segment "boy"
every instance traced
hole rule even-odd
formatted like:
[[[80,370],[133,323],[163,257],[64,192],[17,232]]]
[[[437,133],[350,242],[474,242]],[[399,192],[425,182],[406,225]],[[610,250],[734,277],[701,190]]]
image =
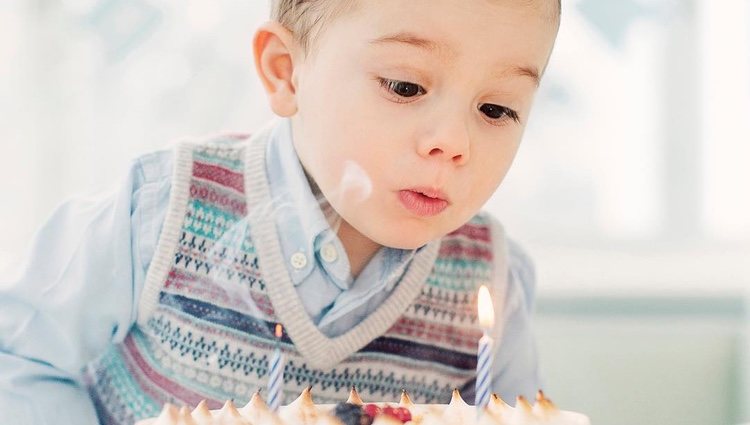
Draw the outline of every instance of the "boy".
[[[125,424],[156,414],[163,402],[194,405],[203,398],[214,408],[226,399],[246,402],[251,392],[266,385],[268,358],[278,344],[287,355],[284,387],[288,399],[310,384],[318,402],[342,401],[353,384],[366,400],[395,400],[403,387],[418,402],[447,402],[452,388],[461,388],[466,400],[472,400],[479,330],[476,315],[476,291],[485,282],[492,288],[496,313],[493,389],[510,401],[520,394],[530,396],[538,386],[535,354],[529,326],[533,279],[528,261],[493,219],[476,213],[501,182],[518,148],[534,94],[550,54],[559,24],[559,4],[554,0],[280,0],[273,5],[274,20],[258,29],[254,42],[256,67],[278,121],[249,138],[237,136],[178,146],[174,154],[161,152],[136,161],[127,184],[116,197],[90,205],[70,204],[60,209],[40,232],[26,274],[18,281],[0,286],[0,423]],[[285,334],[278,342],[272,335],[275,322],[283,324]]]

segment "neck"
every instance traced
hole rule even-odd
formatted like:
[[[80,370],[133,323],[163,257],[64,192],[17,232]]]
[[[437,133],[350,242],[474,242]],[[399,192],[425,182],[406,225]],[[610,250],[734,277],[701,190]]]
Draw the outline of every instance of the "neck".
[[[350,265],[350,272],[355,279],[379,249],[380,245],[369,239],[351,226],[339,216],[324,196],[313,178],[303,167],[304,172],[313,194],[317,200],[322,212],[332,229],[338,229],[337,234],[343,245],[347,254]]]
[[[352,276],[356,278],[369,261],[375,254],[381,246],[365,236],[351,226],[348,222],[341,220],[338,232],[338,236],[346,251],[349,261]]]

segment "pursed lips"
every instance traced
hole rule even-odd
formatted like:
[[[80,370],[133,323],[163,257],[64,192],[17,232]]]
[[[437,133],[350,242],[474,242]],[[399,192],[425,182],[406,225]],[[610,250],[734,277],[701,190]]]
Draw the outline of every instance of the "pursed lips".
[[[422,194],[423,195],[435,199],[443,200],[449,203],[448,197],[444,192],[439,189],[435,188],[418,187],[416,188],[405,189],[407,190]]]
[[[447,195],[439,189],[422,187],[416,187],[398,191],[398,197],[403,206],[409,211],[414,214],[421,217],[428,217],[437,215],[446,209],[450,204]]]

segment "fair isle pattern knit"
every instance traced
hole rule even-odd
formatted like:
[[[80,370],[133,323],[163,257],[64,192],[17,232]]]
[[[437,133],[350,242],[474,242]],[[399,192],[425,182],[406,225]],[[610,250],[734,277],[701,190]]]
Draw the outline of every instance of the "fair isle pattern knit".
[[[407,389],[416,403],[448,402],[452,388],[463,388],[467,395],[472,393],[477,357],[477,342],[481,335],[476,318],[476,294],[479,285],[493,280],[492,232],[487,219],[480,215],[456,231],[421,250],[394,291],[382,306],[352,330],[334,339],[321,334],[307,316],[286,273],[275,232],[264,166],[267,130],[249,141],[238,138],[178,147],[169,210],[139,305],[139,318],[123,342],[113,347],[89,369],[89,388],[102,424],[131,424],[140,419],[157,415],[163,403],[195,405],[205,398],[211,408],[219,408],[227,398],[243,404],[255,390],[267,387],[269,361],[277,343],[287,358],[284,375],[285,403],[311,385],[317,402],[343,401],[350,387],[355,386],[366,400],[396,400],[402,389]],[[280,342],[273,337],[273,327],[278,321],[286,327]]]

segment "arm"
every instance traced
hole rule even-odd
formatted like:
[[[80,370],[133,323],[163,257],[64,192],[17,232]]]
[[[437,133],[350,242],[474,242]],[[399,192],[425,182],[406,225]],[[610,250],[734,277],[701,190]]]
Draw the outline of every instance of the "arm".
[[[510,404],[515,404],[515,398],[520,394],[532,400],[540,386],[536,346],[531,324],[535,292],[535,273],[531,260],[515,242],[498,236],[502,234],[502,230],[496,222],[494,231],[496,280],[494,294],[505,294],[493,298],[495,302],[496,322],[495,336],[496,352],[493,365],[493,391]],[[503,272],[507,269],[507,284],[502,282]]]
[[[19,424],[92,425],[98,423],[94,408],[82,381],[85,367],[113,343],[121,341],[134,321],[138,297],[163,217],[156,210],[161,192],[168,194],[169,179],[149,182],[148,171],[155,175],[159,167],[148,162],[158,158],[146,157],[134,164],[126,180],[116,193],[99,200],[78,200],[69,202],[57,209],[36,236],[28,261],[19,277],[9,281],[0,282],[0,424]]]

